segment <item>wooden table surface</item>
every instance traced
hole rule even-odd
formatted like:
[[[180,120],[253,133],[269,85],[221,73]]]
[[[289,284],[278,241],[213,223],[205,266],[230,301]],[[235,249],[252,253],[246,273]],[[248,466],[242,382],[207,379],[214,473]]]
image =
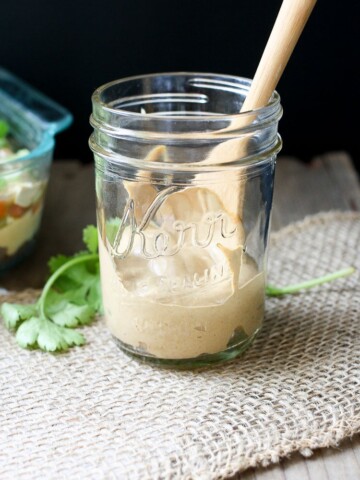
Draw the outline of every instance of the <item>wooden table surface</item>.
[[[41,288],[47,275],[46,262],[50,256],[60,253],[71,254],[82,248],[81,234],[83,226],[95,223],[95,202],[93,168],[74,161],[55,162],[52,170],[41,232],[36,250],[32,256],[10,272],[0,277],[0,287],[17,291],[28,287]],[[272,225],[274,231],[288,224],[320,211],[339,210],[347,210],[360,211],[360,187],[356,173],[348,156],[344,153],[332,153],[315,158],[311,164],[304,164],[293,158],[280,158],[277,167]],[[336,449],[319,449],[312,457],[305,459],[299,454],[295,454],[289,459],[284,460],[278,465],[263,469],[252,469],[237,477],[246,480],[326,480],[360,480],[360,435],[350,440],[346,440]]]

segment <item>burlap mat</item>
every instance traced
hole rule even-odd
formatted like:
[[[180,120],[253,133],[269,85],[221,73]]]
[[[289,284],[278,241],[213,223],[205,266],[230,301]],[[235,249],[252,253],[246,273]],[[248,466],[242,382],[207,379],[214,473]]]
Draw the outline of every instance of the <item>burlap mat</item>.
[[[243,357],[226,365],[196,372],[163,370],[136,362],[119,351],[101,323],[85,329],[88,345],[60,355],[21,350],[1,323],[0,355],[1,375],[0,479],[221,479],[259,464],[266,465],[298,449],[307,455],[310,449],[337,444],[341,439],[360,431],[360,344],[359,327],[360,305],[359,272],[352,276],[298,295],[268,300],[266,324],[252,347]],[[270,262],[270,283],[282,285],[313,277],[351,265],[360,270],[360,214],[332,213],[313,217],[273,235]],[[19,294],[12,298],[27,300],[30,294]]]

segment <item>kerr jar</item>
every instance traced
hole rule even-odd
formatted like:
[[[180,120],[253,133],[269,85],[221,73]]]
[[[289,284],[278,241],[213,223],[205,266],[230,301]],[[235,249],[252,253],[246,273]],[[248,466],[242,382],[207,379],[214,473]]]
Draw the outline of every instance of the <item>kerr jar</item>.
[[[105,321],[121,349],[144,360],[166,365],[197,367],[234,358],[247,348],[259,331],[263,322],[266,272],[266,252],[272,199],[275,161],[282,144],[277,130],[282,111],[278,94],[274,92],[267,106],[255,111],[239,113],[251,84],[247,78],[201,73],[170,73],[133,77],[115,81],[100,87],[93,94],[91,124],[94,129],[89,142],[95,158],[100,262]]]

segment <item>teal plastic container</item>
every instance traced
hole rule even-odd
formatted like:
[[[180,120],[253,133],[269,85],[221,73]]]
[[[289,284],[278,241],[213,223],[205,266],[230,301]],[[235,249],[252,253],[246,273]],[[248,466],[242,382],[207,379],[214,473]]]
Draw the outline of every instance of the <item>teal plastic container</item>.
[[[72,115],[64,108],[6,70],[0,67],[0,119],[5,120],[10,126],[8,138],[13,149],[19,152],[18,156],[9,160],[4,149],[0,149],[0,271],[6,270],[18,262],[30,253],[35,244],[37,235],[40,227],[46,189],[48,181],[55,143],[55,135],[69,126],[72,121]]]

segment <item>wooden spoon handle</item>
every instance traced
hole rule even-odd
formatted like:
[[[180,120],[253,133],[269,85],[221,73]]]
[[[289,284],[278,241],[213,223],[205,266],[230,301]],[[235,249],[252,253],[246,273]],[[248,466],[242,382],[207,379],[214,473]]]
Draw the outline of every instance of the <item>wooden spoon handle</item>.
[[[281,7],[272,31],[255,74],[251,87],[242,107],[241,112],[248,111],[265,106],[268,102],[280,79],[283,72],[317,0],[284,0]]]

